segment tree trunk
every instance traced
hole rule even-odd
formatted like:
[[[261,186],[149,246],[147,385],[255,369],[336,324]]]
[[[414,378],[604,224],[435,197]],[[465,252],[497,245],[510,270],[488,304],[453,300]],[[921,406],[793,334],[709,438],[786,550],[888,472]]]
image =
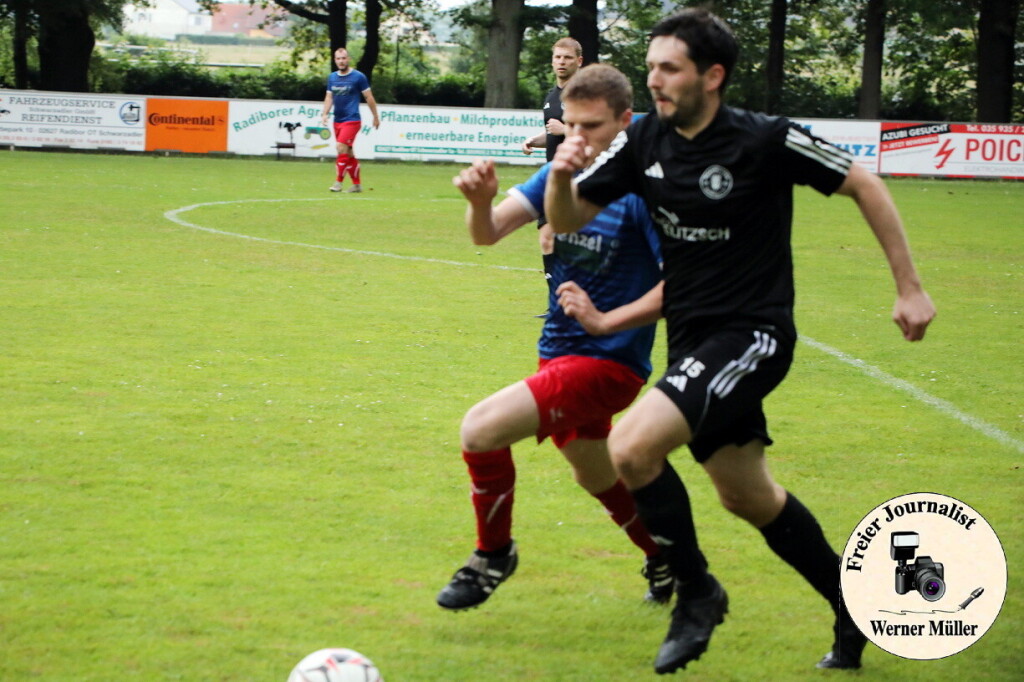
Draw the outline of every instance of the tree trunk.
[[[366,10],[366,39],[363,52],[358,61],[356,68],[366,75],[367,79],[372,81],[372,75],[379,58],[380,48],[380,27],[382,11],[380,0],[366,0],[365,4]]]
[[[599,61],[599,41],[597,0],[573,0],[572,6],[569,11],[568,29],[569,35],[577,40],[583,48],[583,65]]]
[[[515,106],[517,89],[517,80],[523,31],[519,19],[526,0],[492,0],[492,13],[489,34],[488,57],[486,79],[485,107],[494,108],[511,108]]]
[[[1014,76],[1015,31],[1019,9],[1019,0],[981,0],[978,29],[977,88],[977,120],[981,122],[1008,122],[1012,120],[1012,107]]]
[[[333,69],[333,54],[338,48],[347,47],[347,0],[328,0],[328,18],[327,22],[331,47],[332,67]]]
[[[68,3],[56,10],[39,14],[38,48],[40,67],[40,89],[76,92],[88,92],[88,74],[90,59],[95,43],[95,35],[89,23],[89,15],[85,6],[77,2]]]
[[[785,44],[788,0],[772,0],[769,33],[769,42],[766,69],[766,87],[764,104],[765,112],[769,114],[778,114],[781,107],[781,103],[784,75]]]
[[[27,44],[30,34],[28,24],[29,7],[26,0],[16,0],[13,4],[14,18],[12,54],[14,71],[15,89],[25,89],[30,88],[27,55]]]
[[[858,117],[864,119],[879,119],[881,110],[881,82],[884,47],[885,15],[886,15],[885,0],[868,0],[866,9],[864,51]]]

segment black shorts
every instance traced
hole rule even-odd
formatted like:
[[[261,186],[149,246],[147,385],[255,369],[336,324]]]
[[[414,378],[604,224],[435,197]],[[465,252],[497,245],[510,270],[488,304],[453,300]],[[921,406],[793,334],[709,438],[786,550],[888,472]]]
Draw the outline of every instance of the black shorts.
[[[732,444],[743,445],[756,437],[771,445],[761,401],[784,379],[792,362],[794,343],[785,336],[780,336],[770,327],[753,327],[744,329],[728,329],[715,332],[689,349],[681,349],[672,355],[683,359],[672,364],[656,386],[673,401],[685,417],[693,434],[689,447],[696,461],[704,462],[721,447]]]

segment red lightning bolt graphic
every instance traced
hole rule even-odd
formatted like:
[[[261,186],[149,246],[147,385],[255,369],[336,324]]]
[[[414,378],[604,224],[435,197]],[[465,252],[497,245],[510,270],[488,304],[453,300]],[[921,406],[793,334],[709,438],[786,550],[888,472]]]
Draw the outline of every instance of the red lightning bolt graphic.
[[[949,139],[945,140],[940,149],[936,152],[935,157],[940,158],[941,156],[941,161],[936,165],[936,169],[941,169],[948,161],[950,156],[953,154],[954,150],[952,146],[952,140]]]

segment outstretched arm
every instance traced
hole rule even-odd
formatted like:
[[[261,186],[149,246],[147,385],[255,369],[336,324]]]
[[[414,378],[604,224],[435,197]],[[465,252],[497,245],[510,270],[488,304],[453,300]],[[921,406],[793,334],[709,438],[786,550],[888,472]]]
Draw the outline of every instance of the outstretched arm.
[[[901,219],[891,196],[883,181],[877,176],[855,164],[836,193],[853,198],[882,248],[888,261],[897,288],[897,298],[893,311],[893,320],[900,328],[906,340],[915,341],[923,339],[927,327],[936,314],[934,305],[922,286],[913,262]]]
[[[582,136],[570,136],[560,144],[553,159],[547,182],[544,205],[546,218],[554,231],[560,233],[576,232],[596,216],[602,208],[577,196],[572,176],[588,164],[590,152]]]
[[[610,334],[654,323],[661,318],[664,281],[660,282],[645,294],[632,302],[606,312],[597,310],[586,291],[570,280],[560,285],[556,291],[559,297],[559,303],[566,315],[577,320],[588,334],[595,336]]]
[[[493,160],[478,160],[453,178],[453,184],[462,192],[468,203],[465,218],[473,243],[477,245],[493,245],[519,227],[531,221],[534,217],[516,199],[506,198],[495,207],[491,205],[497,193],[498,183]]]

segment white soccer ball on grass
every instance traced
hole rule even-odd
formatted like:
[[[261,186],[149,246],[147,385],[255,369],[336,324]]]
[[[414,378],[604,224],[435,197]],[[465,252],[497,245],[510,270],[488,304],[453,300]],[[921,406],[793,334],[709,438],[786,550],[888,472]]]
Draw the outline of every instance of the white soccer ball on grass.
[[[384,682],[383,678],[373,662],[358,652],[345,648],[327,648],[315,652],[307,656],[298,663],[289,675],[288,682]]]

